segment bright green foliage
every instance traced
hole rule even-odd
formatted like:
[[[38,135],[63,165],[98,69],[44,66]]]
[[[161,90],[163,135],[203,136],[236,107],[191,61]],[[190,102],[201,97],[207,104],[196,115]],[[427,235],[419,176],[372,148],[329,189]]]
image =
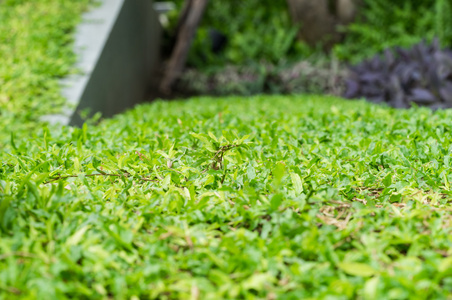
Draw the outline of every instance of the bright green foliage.
[[[338,299],[446,299],[452,293],[451,172],[452,133],[450,127],[452,112],[421,109],[399,110],[322,97],[260,97],[253,98],[195,99],[185,102],[158,102],[141,106],[114,119],[81,128],[45,129],[31,139],[16,137],[7,151],[0,154],[0,299],[56,299]]]
[[[0,127],[8,129],[31,128],[35,125],[27,122],[37,119],[44,114],[58,111],[64,102],[59,92],[58,79],[69,73],[75,60],[75,56],[72,51],[72,33],[75,26],[79,21],[81,12],[86,8],[90,0],[78,0],[74,1],[58,0],[2,0],[0,4]],[[0,132],[0,148],[3,147],[5,131]]]
[[[360,8],[358,20],[347,27],[347,35],[344,43],[336,45],[334,52],[339,59],[354,62],[358,62],[363,59],[376,54],[387,48],[394,47],[407,47],[417,43],[424,39],[430,41],[437,36],[443,46],[452,47],[452,0],[401,0],[397,1],[385,0],[363,0],[363,6]]]

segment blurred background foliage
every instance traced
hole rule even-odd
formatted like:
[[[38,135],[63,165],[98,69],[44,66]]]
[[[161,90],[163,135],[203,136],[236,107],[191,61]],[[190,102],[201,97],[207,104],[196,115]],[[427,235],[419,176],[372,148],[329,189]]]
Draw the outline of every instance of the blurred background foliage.
[[[425,39],[431,43],[434,37],[438,37],[442,46],[447,47],[452,46],[452,1],[448,0],[400,0],[396,1],[384,0],[364,0],[361,6],[356,20],[346,28],[342,28],[346,33],[344,42],[336,45],[333,52],[341,60],[356,63],[362,60],[378,53],[387,48],[394,47],[409,47]]]
[[[188,58],[188,65],[200,68],[216,66],[223,66],[227,64],[241,64],[264,60],[271,63],[277,63],[282,59],[293,59],[301,54],[307,54],[312,50],[296,40],[297,27],[292,24],[285,0],[234,0],[222,1],[214,0],[209,3],[199,27]],[[223,52],[212,54],[208,31],[213,29],[217,30],[227,37],[228,40]],[[184,0],[175,0],[178,10],[171,13],[170,31],[174,28],[177,22],[178,12],[183,6]]]
[[[207,65],[242,64],[247,62],[264,60],[271,63],[277,63],[281,60],[291,60],[305,58],[319,51],[320,47],[311,48],[301,41],[297,41],[296,34],[299,27],[291,21],[286,0],[236,0],[220,1],[209,1],[208,7],[198,30],[189,58],[189,65],[201,68]],[[407,47],[417,43],[424,39],[430,41],[437,36],[443,46],[452,46],[452,0],[360,0],[358,4],[358,13],[354,22],[337,30],[345,33],[345,39],[340,43],[334,46],[332,53],[342,61],[356,62],[369,57],[381,51],[386,48],[396,46]],[[208,31],[213,28],[221,32],[228,38],[228,43],[222,54],[214,55],[210,50]],[[178,9],[170,14],[170,24],[166,31],[171,32],[177,22],[178,13],[183,5],[184,0],[175,0]]]
[[[326,50],[321,43],[309,46],[305,41],[297,39],[297,32],[304,26],[293,22],[287,0],[230,0],[226,1],[212,0],[208,5],[191,48],[187,63],[188,71],[183,74],[179,86],[183,88],[190,87],[191,92],[223,95],[228,93],[247,94],[280,92],[287,93],[305,92],[314,93],[341,93],[343,87],[331,85],[342,83],[340,79],[350,64],[356,64],[390,47],[409,47],[423,40],[430,42],[437,36],[442,47],[452,47],[452,0],[351,0],[357,7],[356,17],[351,24],[335,26],[342,35],[342,40]],[[174,39],[174,28],[176,27],[178,14],[185,0],[174,0],[177,8],[169,14],[169,25],[166,29],[166,44],[170,46]],[[212,39],[209,34],[212,29],[219,31],[228,39],[223,50],[215,53],[211,49]],[[316,0],[293,0],[309,2],[313,5],[323,2]],[[341,0],[324,0],[330,4]],[[300,68],[300,62],[309,67]],[[321,71],[312,73],[313,68]],[[280,74],[293,74],[289,77]]]

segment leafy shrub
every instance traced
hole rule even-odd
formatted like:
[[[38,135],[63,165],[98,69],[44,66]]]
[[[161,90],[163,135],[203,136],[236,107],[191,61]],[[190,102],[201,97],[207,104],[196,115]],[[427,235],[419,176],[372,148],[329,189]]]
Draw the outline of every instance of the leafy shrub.
[[[399,108],[409,108],[414,102],[418,105],[426,105],[432,108],[452,108],[452,52],[448,50],[441,50],[437,40],[430,47],[424,42],[418,44],[409,49],[404,50],[399,48],[394,51],[386,50],[383,56],[378,55],[371,59],[365,61],[352,68],[352,73],[347,82],[345,97],[350,98],[364,98],[377,103],[385,102],[392,106]]]
[[[297,27],[292,26],[286,1],[258,0],[229,0],[227,1],[210,1],[208,5],[190,53],[188,61],[189,65],[199,68],[212,65],[241,64],[263,60],[269,63],[277,63],[282,59],[286,59],[296,52],[307,51],[296,40]],[[213,55],[210,49],[209,31],[213,27],[227,36],[228,42],[223,53]],[[178,1],[180,8],[183,1]]]
[[[438,37],[443,46],[452,46],[452,1],[448,0],[402,0],[398,1],[384,0],[362,0],[363,4],[359,11],[359,16],[356,22],[349,25],[346,29],[347,34],[345,42],[336,46],[333,51],[339,59],[349,61],[356,63],[388,48],[397,46],[400,47],[407,47],[420,42],[423,38],[432,41],[434,37]]]

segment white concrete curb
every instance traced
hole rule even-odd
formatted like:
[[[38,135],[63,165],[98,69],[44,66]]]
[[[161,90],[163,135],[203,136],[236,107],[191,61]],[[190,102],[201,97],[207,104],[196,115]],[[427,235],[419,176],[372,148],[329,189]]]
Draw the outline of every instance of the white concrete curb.
[[[109,117],[144,100],[146,93],[152,86],[153,74],[159,62],[158,55],[160,40],[160,28],[157,15],[153,9],[151,0],[101,0],[99,6],[84,14],[81,24],[76,28],[74,50],[78,57],[75,67],[81,72],[61,80],[62,88],[62,94],[67,100],[68,105],[59,115],[46,115],[42,120],[65,125],[80,125],[84,122],[79,115],[82,110],[88,109],[91,115],[100,111],[104,117]]]

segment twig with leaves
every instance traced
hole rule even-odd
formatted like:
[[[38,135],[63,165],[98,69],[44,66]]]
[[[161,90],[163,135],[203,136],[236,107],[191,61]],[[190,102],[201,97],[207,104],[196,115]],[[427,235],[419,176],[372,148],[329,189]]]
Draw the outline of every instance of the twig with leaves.
[[[125,172],[121,174],[107,173],[103,172],[101,173],[87,174],[83,174],[83,176],[88,177],[104,176],[107,177],[109,176],[114,177],[133,177],[139,180],[143,181],[154,182],[158,182],[158,180],[148,178],[144,177],[135,177],[129,173]],[[77,175],[59,175],[55,177],[49,179],[48,181],[44,182],[44,184],[48,184],[59,180],[71,178],[76,178],[80,176],[81,174]]]
[[[223,167],[223,158],[225,153],[230,150],[237,147],[239,147],[242,145],[231,144],[230,145],[226,145],[219,148],[212,159],[211,168],[215,170],[222,169]]]

